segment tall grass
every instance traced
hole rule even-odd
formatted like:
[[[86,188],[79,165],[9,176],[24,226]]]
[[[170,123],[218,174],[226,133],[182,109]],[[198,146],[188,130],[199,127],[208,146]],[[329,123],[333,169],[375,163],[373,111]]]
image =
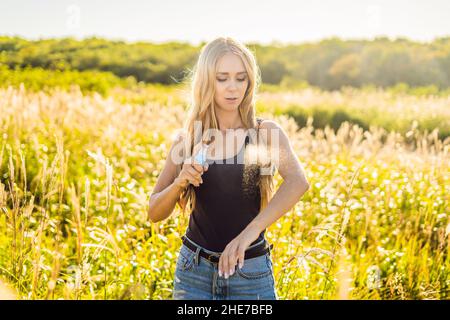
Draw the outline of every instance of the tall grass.
[[[336,130],[346,121],[356,124],[366,130],[373,126],[384,128],[388,131],[395,131],[406,135],[414,125],[418,130],[431,132],[438,128],[438,138],[443,139],[450,136],[450,95],[441,96],[435,95],[409,95],[401,92],[397,93],[393,91],[374,88],[367,88],[363,90],[347,87],[340,91],[323,91],[313,87],[296,90],[291,90],[283,92],[260,92],[261,101],[259,105],[260,109],[277,115],[286,114],[294,118],[300,126],[305,126],[309,116],[314,118],[313,127],[323,129],[327,125]]]
[[[165,161],[174,132],[182,125],[185,106],[165,98],[161,102],[156,96],[142,104],[131,104],[95,94],[85,95],[80,91],[31,92],[11,87],[0,92],[0,274],[16,287],[21,299],[170,299],[177,254],[189,217],[181,215],[178,207],[169,219],[153,224],[146,221],[147,200]],[[449,252],[450,246],[449,193],[449,138],[441,140],[436,130],[424,132],[413,125],[403,134],[372,126],[367,130],[344,121],[337,131],[328,126],[313,128],[314,119],[310,117],[302,127],[284,114],[274,115],[261,107],[260,115],[278,121],[289,136],[295,151],[305,168],[311,188],[292,210],[267,229],[267,239],[276,244],[272,253],[277,290],[281,299],[445,299],[449,297]],[[270,103],[271,96],[262,96],[260,106]],[[446,110],[439,108],[444,120],[448,121]],[[277,172],[276,185],[282,182]]]

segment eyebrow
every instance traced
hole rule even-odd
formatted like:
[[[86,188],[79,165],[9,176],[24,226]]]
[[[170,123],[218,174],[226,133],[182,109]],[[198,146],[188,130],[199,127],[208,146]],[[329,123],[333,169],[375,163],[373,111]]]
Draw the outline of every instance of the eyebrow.
[[[230,73],[226,72],[217,72],[217,74],[227,74],[227,75]],[[244,71],[240,71],[242,72],[238,72],[237,74],[244,74],[245,72],[245,74],[248,72]]]

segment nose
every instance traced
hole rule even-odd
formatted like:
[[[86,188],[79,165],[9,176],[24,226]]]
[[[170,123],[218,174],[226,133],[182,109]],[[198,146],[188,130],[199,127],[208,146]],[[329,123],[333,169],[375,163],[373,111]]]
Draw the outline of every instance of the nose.
[[[227,89],[231,91],[233,90],[237,90],[238,85],[236,81],[231,81],[227,88]]]

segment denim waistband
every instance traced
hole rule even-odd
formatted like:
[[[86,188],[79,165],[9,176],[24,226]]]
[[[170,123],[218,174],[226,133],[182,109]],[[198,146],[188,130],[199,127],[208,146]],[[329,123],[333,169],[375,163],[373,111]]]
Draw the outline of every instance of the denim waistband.
[[[211,255],[220,256],[222,252],[218,252],[209,250],[201,246],[192,240],[187,237],[187,232],[181,237],[186,238],[186,239],[197,247]],[[266,240],[267,239],[263,239],[258,242],[250,246],[245,250],[247,250],[254,247],[259,245],[265,242]]]

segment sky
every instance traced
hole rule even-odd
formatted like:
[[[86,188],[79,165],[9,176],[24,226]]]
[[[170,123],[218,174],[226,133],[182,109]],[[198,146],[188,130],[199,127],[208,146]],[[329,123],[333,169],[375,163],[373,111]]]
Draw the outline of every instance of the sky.
[[[73,37],[79,39],[93,36],[130,42],[139,41],[161,42],[174,41],[188,42],[195,44],[213,39],[218,36],[230,36],[244,42],[257,42],[264,44],[277,42],[282,44],[311,42],[326,38],[337,37],[344,39],[373,39],[374,37],[385,36],[392,39],[402,37],[421,42],[428,42],[438,37],[450,36],[450,0],[322,0],[318,1],[304,0],[220,0],[124,0],[120,1],[88,0],[0,0],[0,35],[19,36],[30,39]]]

